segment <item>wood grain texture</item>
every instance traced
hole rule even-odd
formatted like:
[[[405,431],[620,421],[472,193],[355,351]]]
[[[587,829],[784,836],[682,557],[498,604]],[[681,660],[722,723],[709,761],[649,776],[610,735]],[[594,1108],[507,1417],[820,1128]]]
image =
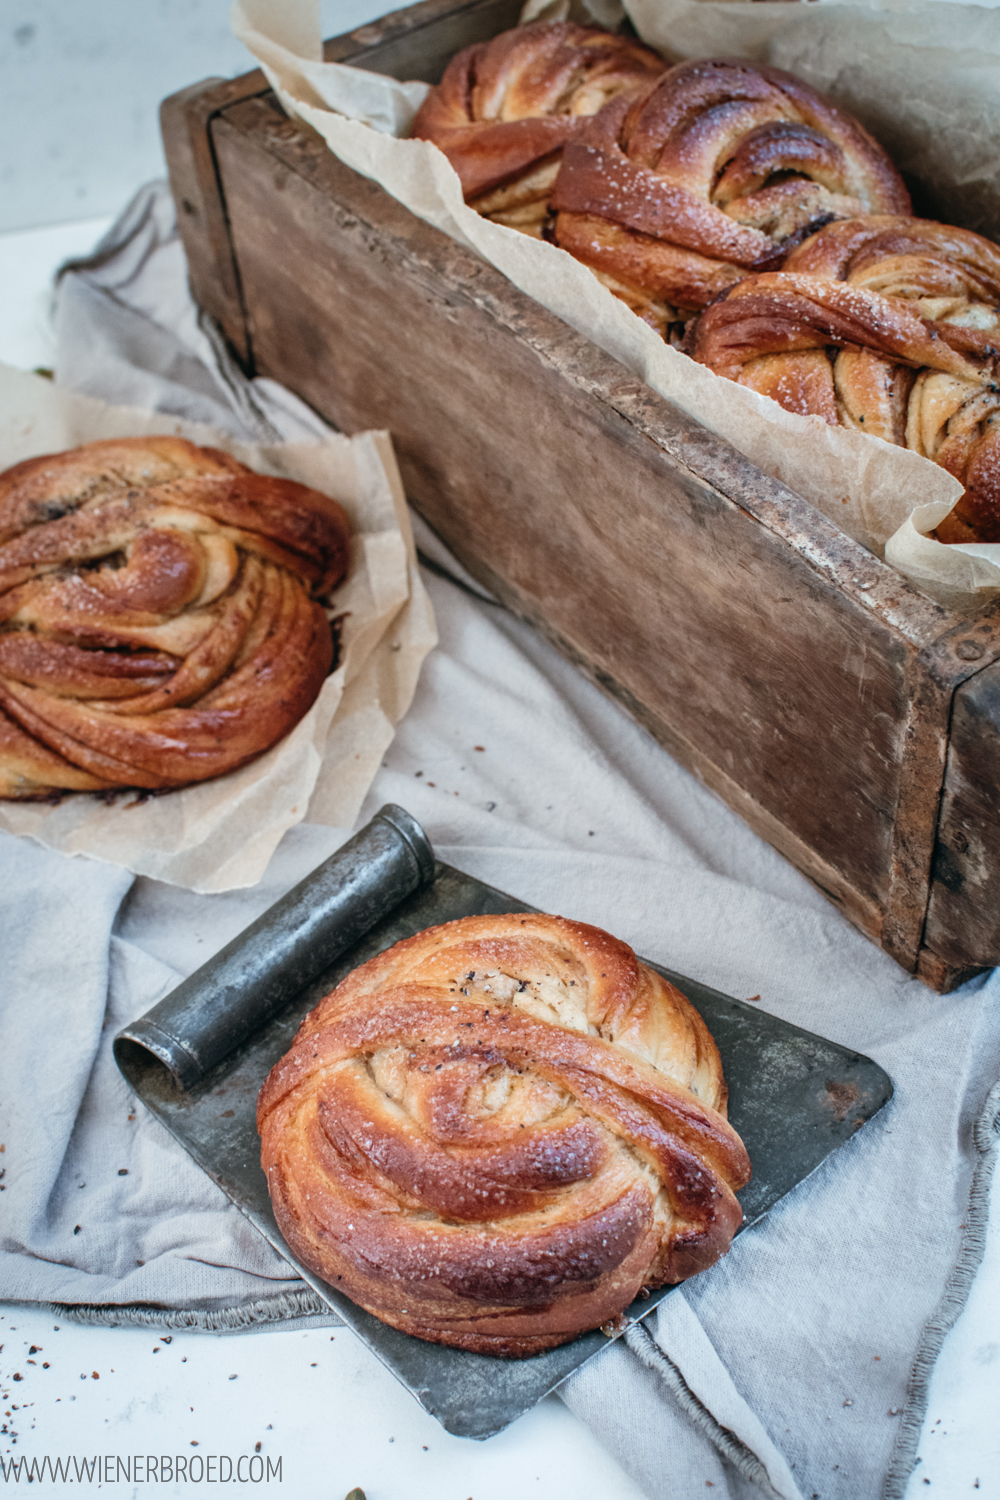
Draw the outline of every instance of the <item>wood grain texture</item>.
[[[983,847],[1000,848],[1000,752],[973,711],[962,750],[948,749],[952,698],[975,703],[975,678],[1000,669],[1000,608],[965,619],[935,603],[816,511],[513,287],[500,273],[416,218],[284,117],[271,95],[254,93],[211,112],[207,129],[243,304],[221,321],[232,343],[251,349],[255,370],[285,383],[344,430],[384,426],[392,432],[409,496],[473,574],[540,630],[901,963],[936,988],[948,988],[970,967],[1000,961],[995,872],[951,890],[954,876],[934,845],[973,799]],[[430,0],[327,45],[327,55],[390,58],[399,75],[432,77],[451,51],[498,29],[502,0]]]
[[[211,133],[211,122],[231,104],[270,92],[264,73],[259,68],[234,80],[206,79],[165,99],[159,115],[172,193],[177,207],[178,227],[187,257],[192,290],[198,304],[220,325],[235,355],[246,370],[252,371],[253,363],[239,274],[232,252],[225,195],[216,165]],[[416,80],[437,83],[454,51],[517,24],[522,0],[424,0],[324,43],[324,59]]]
[[[213,118],[230,103],[267,91],[268,85],[260,69],[231,81],[208,79],[166,99],[161,107],[161,127],[166,151],[171,189],[177,210],[178,228],[187,257],[192,292],[200,306],[222,327],[235,353],[245,368],[252,367],[252,354],[247,337],[242,291],[231,245],[227,216],[212,145],[210,125]]]
[[[419,4],[407,7],[327,42],[323,48],[326,61],[349,61],[352,65],[410,80],[438,83],[447,63],[457,50],[492,36],[517,24],[523,0],[444,0],[424,0]]]
[[[997,838],[997,810],[1000,805],[1000,665],[995,664],[975,676],[956,693],[952,717],[946,781],[934,853],[933,878],[924,941],[940,960],[955,967],[993,965],[1000,953],[1000,845]]]

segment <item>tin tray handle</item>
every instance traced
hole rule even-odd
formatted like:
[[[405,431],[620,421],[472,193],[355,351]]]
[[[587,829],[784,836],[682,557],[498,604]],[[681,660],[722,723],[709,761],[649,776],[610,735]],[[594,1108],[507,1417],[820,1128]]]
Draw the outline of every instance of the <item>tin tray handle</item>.
[[[404,899],[435,876],[435,859],[428,838],[416,820],[403,808],[389,803],[356,835],[141,1018],[119,1032],[114,1041],[115,1059],[128,1077],[128,1054],[138,1045],[165,1065],[182,1091],[188,1089],[264,1024]]]

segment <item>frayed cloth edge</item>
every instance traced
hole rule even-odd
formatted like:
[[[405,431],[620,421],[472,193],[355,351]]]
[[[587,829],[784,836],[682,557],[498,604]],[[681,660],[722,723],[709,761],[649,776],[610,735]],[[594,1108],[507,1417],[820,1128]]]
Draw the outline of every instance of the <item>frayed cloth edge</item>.
[[[341,1321],[326,1302],[314,1291],[279,1293],[236,1307],[211,1310],[195,1309],[160,1309],[140,1304],[79,1304],[49,1303],[32,1305],[45,1307],[54,1315],[68,1321],[90,1326],[130,1326],[211,1332],[236,1332],[260,1325],[322,1315],[332,1323]]]
[[[755,1484],[769,1500],[786,1500],[772,1483],[760,1458],[730,1429],[723,1427],[687,1384],[680,1370],[640,1323],[630,1323],[623,1338],[631,1351],[644,1365],[658,1375],[692,1424],[707,1437],[723,1458],[745,1478]]]
[[[965,1307],[977,1271],[985,1253],[989,1208],[989,1191],[1000,1147],[1000,1083],[999,1079],[990,1091],[974,1128],[973,1140],[980,1157],[973,1174],[961,1246],[937,1308],[924,1327],[907,1385],[906,1401],[880,1500],[903,1500],[909,1478],[915,1466],[917,1451],[927,1409],[931,1376],[945,1339]]]

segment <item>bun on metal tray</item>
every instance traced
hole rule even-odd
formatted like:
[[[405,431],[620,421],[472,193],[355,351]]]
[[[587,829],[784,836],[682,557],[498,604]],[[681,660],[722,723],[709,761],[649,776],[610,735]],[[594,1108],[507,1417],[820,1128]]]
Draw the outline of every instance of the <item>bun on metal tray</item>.
[[[617,1318],[642,1289],[685,1280],[723,1256],[743,1218],[735,1193],[750,1178],[747,1152],[725,1118],[727,1096],[717,1049],[702,1019],[678,990],[638,960],[630,947],[597,928],[551,915],[514,914],[465,918],[419,932],[354,971],[313,1010],[261,1089],[257,1111],[264,1167],[278,1225],[301,1263],[382,1320],[420,1338],[481,1353],[520,1358],[555,1346]]]

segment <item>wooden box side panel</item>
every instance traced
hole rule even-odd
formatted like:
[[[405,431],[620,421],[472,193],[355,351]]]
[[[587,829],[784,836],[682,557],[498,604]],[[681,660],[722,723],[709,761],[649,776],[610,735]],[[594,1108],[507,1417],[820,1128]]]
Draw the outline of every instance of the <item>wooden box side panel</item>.
[[[161,107],[160,119],[172,195],[176,206],[178,230],[185,250],[192,292],[200,307],[219,324],[240,362],[248,369],[253,366],[243,299],[211,137],[211,122],[222,110],[233,103],[268,91],[266,79],[259,69],[231,81],[208,79],[165,99]]]
[[[912,648],[725,496],[673,460],[609,404],[476,304],[475,285],[464,291],[429,266],[439,249],[428,239],[425,261],[357,213],[357,196],[346,206],[333,186],[356,178],[330,156],[322,193],[285,165],[230,112],[213,131],[259,371],[287,384],[345,430],[382,424],[392,431],[408,493],[443,537],[522,614],[540,624],[605,687],[629,703],[672,751],[716,788],[870,932],[879,935],[892,881],[893,839],[911,691]]]
[[[896,651],[888,673],[894,697],[889,710],[858,681],[859,703],[869,703],[886,722],[860,745],[852,796],[872,802],[883,836],[869,857],[839,858],[836,846],[870,837],[863,818],[852,825],[848,809],[828,809],[826,842],[810,843],[816,833],[799,818],[801,798],[809,799],[808,777],[790,775],[783,802],[780,754],[772,757],[773,777],[747,781],[744,763],[722,731],[706,751],[706,735],[689,740],[687,721],[670,702],[653,702],[639,661],[616,674],[609,654],[565,631],[566,621],[555,617],[547,598],[531,593],[493,536],[474,533],[462,504],[445,505],[445,475],[422,474],[419,441],[404,458],[404,473],[415,499],[469,567],[610,693],[614,694],[677,756],[718,791],[746,820],[831,895],[858,924],[877,936],[895,956],[912,968],[924,915],[951,690],[972,669],[934,649],[956,626],[898,578],[886,591],[875,560],[841,559],[839,573],[827,537],[817,546],[811,523],[787,525],[787,493],[769,508],[758,492],[774,487],[748,465],[739,485],[724,460],[718,464],[710,435],[692,425],[672,451],[708,482],[708,492],[733,497],[769,527],[777,510],[785,546],[799,551],[850,593],[862,572],[868,600],[896,630],[855,633],[870,674],[869,652]],[[989,713],[968,712],[963,732],[961,707],[955,706],[960,740],[950,759],[925,940],[920,957],[920,975],[937,988],[950,987],[962,970],[1000,960],[997,882],[987,851],[1000,847],[1000,799],[994,794],[1000,749]],[[243,290],[212,134],[223,114],[242,98],[266,99],[266,80],[258,72],[233,81],[198,85],[165,102],[164,137],[195,296],[220,324],[247,369],[255,367]],[[453,51],[514,23],[518,6],[509,0],[428,0],[326,44],[326,56],[406,77],[436,79]],[[394,425],[392,393],[383,389],[381,406],[359,368],[353,389],[309,391],[294,380],[295,360],[287,360],[285,379],[333,419],[347,426]],[[753,652],[762,679],[748,695],[761,708],[782,662]],[[725,703],[726,649],[717,655],[716,716],[733,737]],[[895,735],[899,776],[870,776],[872,743],[876,767]],[[825,757],[848,756],[850,733],[821,751],[811,771],[825,778]],[[1000,635],[1000,618],[986,632],[983,648],[995,659]],[[329,326],[345,338],[359,331],[348,318]],[[744,745],[748,755],[767,749],[753,730]],[[962,847],[965,827],[974,827],[975,859]],[[900,636],[911,645],[929,647],[920,661],[900,645]],[[793,675],[786,709],[792,710],[799,690]],[[656,426],[660,399],[647,392]],[[781,744],[787,742],[787,722],[774,727]],[[732,697],[733,706],[746,713],[742,690]],[[824,618],[829,604],[822,597],[814,608]],[[482,506],[488,505],[489,484],[479,492]],[[370,293],[384,297],[377,276]],[[642,399],[627,403],[634,414]],[[840,781],[851,782],[845,765]]]
[[[168,171],[195,300],[219,325],[240,362],[250,373],[254,360],[242,289],[230,242],[227,208],[219,180],[212,138],[212,122],[233,103],[268,92],[265,76],[258,68],[233,80],[207,79],[167,98],[161,106],[160,119]],[[437,82],[454,52],[517,24],[523,0],[426,0],[324,43],[324,58],[406,79]]]
[[[972,678],[955,694],[945,784],[938,827],[924,943],[942,962],[960,969],[972,966],[991,966],[1000,960],[1000,696],[1000,664],[993,664]]]
[[[524,0],[438,0],[427,0],[380,18],[377,22],[335,38],[323,46],[326,61],[338,61],[405,80],[438,82],[455,52],[517,25]]]

